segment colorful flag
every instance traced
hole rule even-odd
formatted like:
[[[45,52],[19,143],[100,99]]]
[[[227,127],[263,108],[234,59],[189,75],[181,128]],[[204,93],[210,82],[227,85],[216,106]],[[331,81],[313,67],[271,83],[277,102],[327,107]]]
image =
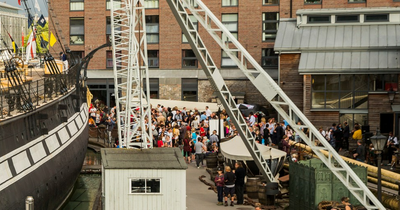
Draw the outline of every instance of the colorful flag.
[[[22,47],[24,47],[24,34],[22,30],[22,40],[21,44],[22,42]]]
[[[26,50],[26,60],[27,64],[29,60],[34,58],[36,55],[36,35],[34,31],[32,31],[29,37]]]
[[[57,41],[56,37],[54,36],[52,32],[51,31],[50,40],[49,42],[51,47],[53,47],[53,46]]]
[[[42,14],[39,19],[37,23],[42,27],[44,27],[46,24],[47,23],[43,15],[44,14]]]
[[[32,26],[34,18],[33,20],[33,18],[29,13],[28,16],[28,29]]]
[[[18,4],[21,5],[21,0],[18,0]]]
[[[12,42],[12,46],[13,46],[14,53],[17,53],[18,49],[18,46],[17,45],[9,33],[7,32]]]
[[[45,40],[43,36],[44,35],[40,35],[40,42],[41,48],[46,49],[47,49],[48,42],[46,41]]]

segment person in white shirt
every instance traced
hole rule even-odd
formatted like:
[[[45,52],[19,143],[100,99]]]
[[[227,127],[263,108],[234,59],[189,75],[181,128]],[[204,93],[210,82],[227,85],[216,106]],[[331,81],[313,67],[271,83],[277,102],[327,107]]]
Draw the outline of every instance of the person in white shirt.
[[[249,125],[252,127],[255,123],[256,120],[254,116],[253,112],[250,112],[249,117]]]
[[[206,112],[205,110],[207,118],[209,119],[210,118],[212,113],[208,106],[206,106]]]
[[[399,143],[397,137],[393,135],[393,132],[389,132],[389,136],[387,141],[388,153],[388,159],[392,161],[387,165],[391,165],[391,170],[393,170],[393,167],[397,161],[397,156],[396,152],[398,152],[399,147]]]

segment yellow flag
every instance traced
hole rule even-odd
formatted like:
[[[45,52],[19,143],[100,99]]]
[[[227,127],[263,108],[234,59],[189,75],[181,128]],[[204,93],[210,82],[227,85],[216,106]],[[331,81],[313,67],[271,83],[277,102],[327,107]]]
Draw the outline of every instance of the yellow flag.
[[[51,47],[57,42],[56,38],[53,34],[52,31],[50,37],[50,42],[49,42]]]

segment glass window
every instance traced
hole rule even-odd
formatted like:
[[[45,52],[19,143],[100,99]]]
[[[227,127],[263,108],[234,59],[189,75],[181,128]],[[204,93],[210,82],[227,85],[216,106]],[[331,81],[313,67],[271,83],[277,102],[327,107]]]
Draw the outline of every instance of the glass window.
[[[114,9],[118,9],[121,8],[121,0],[113,0],[114,5]],[[111,9],[110,0],[106,0],[106,10],[110,10]]]
[[[109,51],[106,51],[106,68],[113,68],[113,54],[111,50],[107,50]],[[121,51],[117,52],[119,53],[116,53],[117,61],[117,68],[120,69],[121,65],[121,61],[120,54],[121,56]]]
[[[329,23],[331,22],[330,19],[331,16],[308,16],[308,23]]]
[[[389,15],[387,14],[365,14],[364,17],[365,18],[364,21],[367,22],[385,22],[389,21]]]
[[[159,79],[157,78],[149,78],[150,97],[152,99],[158,99],[159,97]],[[146,85],[146,81],[144,78],[143,81],[143,90],[146,94],[147,87]]]
[[[197,101],[198,84],[198,80],[196,79],[187,79],[183,78],[182,81],[182,101]]]
[[[70,18],[70,44],[73,45],[79,45],[84,44],[84,18]]]
[[[267,13],[263,13],[263,34],[262,41],[271,41],[275,40],[277,31],[279,24],[279,13],[275,12],[271,12]]]
[[[304,3],[307,4],[321,4],[321,0],[304,0]]]
[[[277,68],[278,66],[278,55],[274,53],[274,52],[273,48],[264,48],[266,49],[262,49],[262,67],[265,68]]]
[[[134,194],[140,194],[157,193],[161,193],[160,184],[160,179],[132,179],[130,180],[131,188],[131,193]]]
[[[238,0],[222,0],[222,6],[238,6]]]
[[[151,68],[158,68],[159,66],[159,51],[157,50],[148,50],[148,67]]]
[[[231,33],[237,40],[238,38],[238,14],[222,14],[222,23]],[[227,41],[229,41],[228,39]]]
[[[337,23],[346,22],[359,22],[359,15],[336,15],[336,21]]]
[[[159,17],[158,15],[154,15],[152,16],[146,16],[146,35],[147,43],[159,43]]]
[[[279,0],[263,0],[263,5],[278,5],[279,4]]]
[[[221,67],[237,67],[236,63],[230,58],[226,52],[222,50],[222,54],[221,59],[222,57],[221,63]],[[238,56],[238,52],[236,51],[235,52],[231,52],[237,57]]]
[[[195,30],[197,31],[198,29],[198,24],[197,19],[193,16],[195,15],[189,14],[189,18],[192,22]],[[188,41],[186,37],[183,33],[182,31],[182,43],[188,43]]]
[[[396,75],[370,75],[369,78],[369,91],[375,91],[379,92],[384,91],[390,91],[391,89],[395,91],[399,90],[398,89],[398,79]]]
[[[340,122],[344,122],[347,121],[350,129],[351,131],[354,127],[355,123],[357,123],[362,126],[364,125],[368,125],[368,115],[367,113],[363,113],[359,114],[360,113],[355,114],[351,113],[348,113],[344,114],[340,114]]]
[[[84,0],[70,0],[70,11],[83,11],[84,9]]]
[[[182,67],[185,68],[197,68],[198,64],[197,58],[196,57],[193,51],[194,50],[182,50]]]
[[[349,3],[361,3],[366,2],[366,0],[348,0]]]
[[[159,6],[159,0],[144,0],[144,4],[145,8],[149,9],[152,8],[158,8]]]

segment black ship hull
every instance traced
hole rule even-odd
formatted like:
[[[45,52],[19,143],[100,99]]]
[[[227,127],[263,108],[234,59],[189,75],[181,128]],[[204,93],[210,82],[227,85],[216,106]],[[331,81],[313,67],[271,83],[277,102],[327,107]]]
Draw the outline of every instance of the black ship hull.
[[[75,96],[72,89],[69,93],[42,106],[36,110],[19,116],[4,120],[0,122],[0,209],[8,210],[13,209],[25,209],[25,200],[28,195],[34,197],[34,208],[42,210],[51,209],[56,209],[60,206],[71,191],[79,174],[84,160],[87,147],[88,137],[88,109],[86,103],[80,104],[74,104]],[[77,107],[81,108],[77,113]],[[43,135],[43,130],[47,133]]]

